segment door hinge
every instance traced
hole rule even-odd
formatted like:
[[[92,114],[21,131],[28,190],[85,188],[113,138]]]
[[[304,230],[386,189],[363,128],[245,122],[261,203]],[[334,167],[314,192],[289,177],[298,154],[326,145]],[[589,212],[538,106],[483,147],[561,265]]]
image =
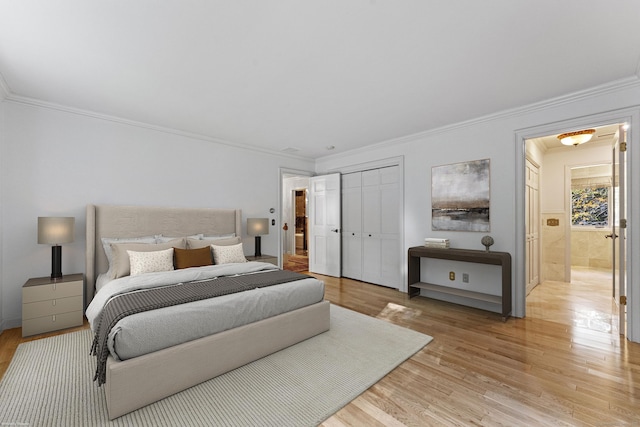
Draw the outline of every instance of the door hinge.
[[[619,227],[625,229],[627,228],[627,220],[625,219],[620,219],[619,222]]]
[[[625,296],[620,296],[620,305],[626,305],[627,303],[627,297]]]
[[[622,152],[626,152],[627,150],[627,143],[625,142],[621,142],[620,145],[619,151]]]

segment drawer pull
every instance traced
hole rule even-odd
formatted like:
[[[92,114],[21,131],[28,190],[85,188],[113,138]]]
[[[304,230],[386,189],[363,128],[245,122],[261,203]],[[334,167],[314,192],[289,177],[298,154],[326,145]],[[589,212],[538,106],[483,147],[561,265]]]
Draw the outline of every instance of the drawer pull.
[[[54,282],[53,285],[53,290],[56,291],[57,284]]]
[[[52,300],[52,306],[56,306],[56,300],[54,300],[56,299]]]
[[[56,320],[56,315],[53,315],[52,317],[52,321],[55,322]]]

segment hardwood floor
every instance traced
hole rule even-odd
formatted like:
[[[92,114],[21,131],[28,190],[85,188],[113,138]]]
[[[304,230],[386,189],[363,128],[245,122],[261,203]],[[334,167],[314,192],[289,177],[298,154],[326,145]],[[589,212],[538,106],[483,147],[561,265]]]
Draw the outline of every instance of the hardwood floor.
[[[431,335],[435,340],[325,422],[322,426],[427,425],[500,425],[515,426],[566,425],[623,426],[640,425],[640,344],[622,340],[613,326],[609,279],[578,271],[572,283],[545,282],[533,290],[527,300],[527,317],[523,319],[512,318],[503,324],[500,315],[419,297],[410,300],[403,294],[394,290],[344,279],[323,278],[327,284],[327,298],[333,303]]]
[[[497,314],[420,297],[409,300],[406,295],[395,290],[346,279],[338,279],[316,275],[326,282],[326,298],[335,304],[431,335],[435,340],[321,425],[328,427],[341,426],[412,426],[450,425],[517,426],[564,425],[625,426],[640,425],[640,345],[621,339],[614,327],[608,279],[578,271],[572,283],[545,282],[533,290],[527,300],[527,317],[523,319],[510,318],[505,324]],[[18,343],[57,334],[50,334],[22,339],[20,328],[4,331],[0,336],[0,376],[4,373]]]

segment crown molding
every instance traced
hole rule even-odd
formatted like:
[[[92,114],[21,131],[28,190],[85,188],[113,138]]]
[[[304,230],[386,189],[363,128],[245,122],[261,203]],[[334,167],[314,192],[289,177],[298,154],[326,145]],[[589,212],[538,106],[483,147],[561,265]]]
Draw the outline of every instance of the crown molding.
[[[347,155],[354,155],[367,152],[372,149],[388,147],[411,142],[424,138],[496,120],[519,116],[575,102],[588,98],[640,86],[640,61],[637,74],[631,77],[610,82],[601,85],[531,104],[440,127],[371,144],[358,148],[317,158],[317,159],[240,143],[228,141],[223,139],[165,127],[67,106],[12,94],[0,73],[0,102],[4,100],[27,105],[64,112],[156,131],[188,138],[205,141],[265,154],[313,162],[337,159]]]
[[[9,93],[6,97],[7,101],[41,108],[60,111],[68,113],[126,125],[189,138],[223,145],[232,147],[279,157],[285,157],[300,160],[314,162],[313,158],[268,149],[251,145],[228,141],[223,139],[161,126],[96,112],[67,106]]]
[[[367,152],[372,149],[388,147],[411,142],[451,131],[501,119],[520,116],[533,113],[538,111],[552,108],[579,101],[585,99],[636,87],[640,87],[640,74],[606,83],[601,85],[542,101],[511,109],[505,110],[476,118],[409,135],[404,136],[367,145],[359,148],[318,158],[315,162],[336,159],[347,155],[355,155]]]

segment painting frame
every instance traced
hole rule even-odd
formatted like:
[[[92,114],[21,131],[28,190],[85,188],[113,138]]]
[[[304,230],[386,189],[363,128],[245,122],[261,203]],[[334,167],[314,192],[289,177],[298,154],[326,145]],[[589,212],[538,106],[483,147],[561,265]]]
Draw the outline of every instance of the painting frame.
[[[490,232],[490,158],[431,167],[431,192],[432,214],[431,219],[433,231],[459,231]]]

